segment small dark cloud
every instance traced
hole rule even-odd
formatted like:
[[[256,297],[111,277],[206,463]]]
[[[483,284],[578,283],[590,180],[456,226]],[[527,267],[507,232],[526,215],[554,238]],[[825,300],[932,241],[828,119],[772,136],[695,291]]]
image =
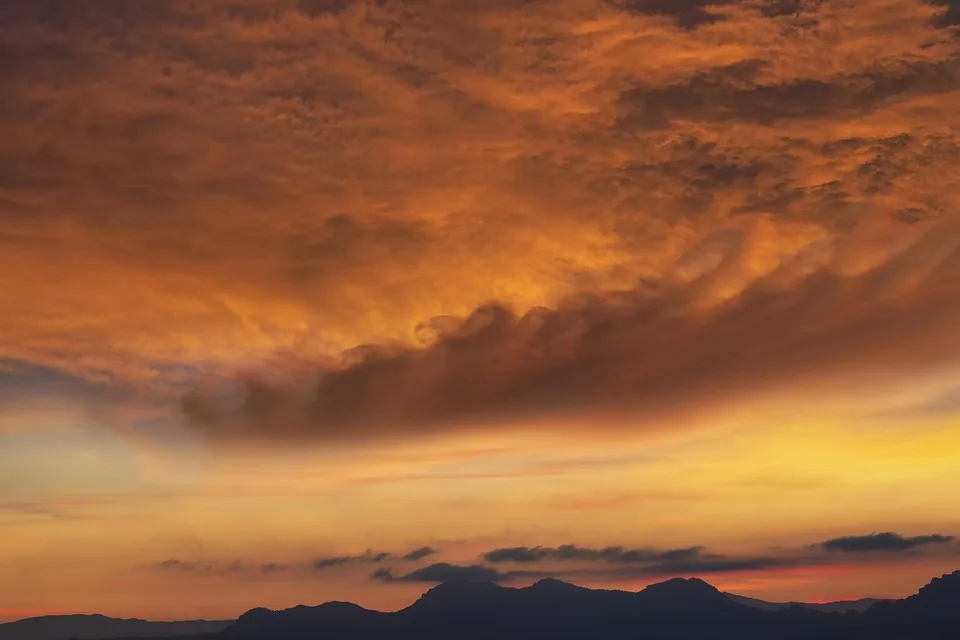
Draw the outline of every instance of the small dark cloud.
[[[162,570],[182,570],[182,569],[195,567],[197,563],[191,562],[189,563],[173,558],[172,558],[156,563],[155,567]]]
[[[356,558],[343,556],[339,556],[337,557],[330,557],[318,559],[314,562],[314,568],[321,570],[327,568],[345,565],[353,562]]]
[[[437,563],[413,571],[404,575],[394,575],[389,569],[382,569],[375,572],[371,575],[371,579],[387,582],[413,582],[438,583],[458,581],[481,582],[502,582],[510,579],[512,574],[499,572],[495,569],[481,565],[462,566],[445,563]]]
[[[429,546],[425,546],[414,550],[401,557],[402,560],[410,562],[418,561],[426,557],[437,554],[437,550]]]
[[[320,570],[347,565],[362,563],[369,563],[376,564],[381,563],[392,558],[392,554],[385,552],[378,552],[368,551],[360,555],[344,556],[332,556],[320,558],[315,560],[312,565],[315,570]]]
[[[171,558],[153,565],[160,571],[186,573],[196,575],[221,575],[253,570],[261,570],[261,566],[248,563],[241,560],[225,561],[196,561]],[[280,567],[271,563],[271,567]]]
[[[904,537],[895,533],[886,532],[862,536],[854,536],[835,538],[821,543],[822,548],[827,551],[856,553],[865,552],[892,552],[905,551],[930,544],[946,544],[954,541],[954,537],[937,534],[909,537]]]
[[[530,563],[548,560],[559,561],[587,561],[604,562],[612,564],[634,564],[667,561],[678,561],[695,557],[701,552],[700,547],[663,551],[648,549],[629,549],[618,546],[612,546],[599,549],[579,546],[570,544],[557,547],[518,547],[494,549],[484,554],[484,559],[491,563],[513,562],[518,563]]]

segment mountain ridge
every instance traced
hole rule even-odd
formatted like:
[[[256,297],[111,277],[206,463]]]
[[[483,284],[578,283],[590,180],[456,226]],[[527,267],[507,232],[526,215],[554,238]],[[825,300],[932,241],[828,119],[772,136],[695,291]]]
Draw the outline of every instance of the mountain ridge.
[[[358,607],[349,610],[350,616],[320,616],[324,606],[272,612],[255,627],[243,623],[244,617],[220,634],[211,637],[215,640],[300,640],[320,636],[326,639],[350,638],[356,640],[390,637],[430,640],[452,637],[470,639],[527,640],[641,636],[647,639],[684,640],[707,636],[736,637],[742,640],[774,637],[799,640],[814,637],[826,640],[858,638],[881,640],[943,640],[960,627],[960,571],[937,578],[904,600],[878,601],[862,611],[818,609],[796,603],[782,603],[782,608],[767,610],[737,602],[705,581],[697,579],[674,579],[652,585],[638,592],[588,589],[556,580],[545,580],[523,588],[506,587],[490,582],[451,581],[432,588],[407,608],[391,613],[376,612]]]
[[[151,621],[138,618],[116,618],[98,614],[64,614],[28,618],[0,624],[0,640],[107,640],[139,638],[178,638],[195,636],[202,633],[215,633],[223,630],[236,621],[232,620],[207,620]]]
[[[770,611],[776,611],[798,606],[824,612],[836,612],[843,613],[848,611],[863,612],[875,604],[893,600],[888,598],[863,598],[852,600],[842,600],[819,603],[812,603],[799,601],[777,602],[764,600],[727,592],[723,592],[727,597],[739,604]]]
[[[954,630],[960,628],[960,571],[935,578],[907,598],[896,600],[862,600],[820,604],[796,603],[773,603],[722,592],[708,582],[695,578],[677,578],[654,584],[640,591],[592,589],[549,578],[519,589],[481,581],[451,581],[434,586],[409,606],[396,612],[375,611],[350,602],[333,601],[314,606],[299,606],[275,611],[261,607],[248,610],[235,621],[193,621],[152,623],[138,619],[113,619],[98,614],[46,617],[50,619],[79,619],[159,625],[223,625],[190,633],[68,636],[4,635],[4,628],[18,623],[0,624],[0,640],[130,640],[147,637],[186,640],[302,640],[320,637],[325,640],[391,638],[430,640],[455,637],[471,640],[520,640],[643,637],[647,640],[683,640],[732,634],[740,640],[768,638],[840,640],[867,638],[874,640],[943,640],[960,637]],[[42,617],[17,622],[36,622]]]

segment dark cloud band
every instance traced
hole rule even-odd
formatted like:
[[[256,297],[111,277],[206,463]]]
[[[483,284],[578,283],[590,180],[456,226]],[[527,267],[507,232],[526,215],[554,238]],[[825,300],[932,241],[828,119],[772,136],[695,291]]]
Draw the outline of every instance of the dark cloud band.
[[[902,552],[929,545],[941,545],[953,542],[955,537],[937,534],[908,537],[904,537],[895,533],[886,532],[862,536],[853,536],[836,538],[823,542],[822,546],[825,550],[833,552],[859,553],[870,552]]]

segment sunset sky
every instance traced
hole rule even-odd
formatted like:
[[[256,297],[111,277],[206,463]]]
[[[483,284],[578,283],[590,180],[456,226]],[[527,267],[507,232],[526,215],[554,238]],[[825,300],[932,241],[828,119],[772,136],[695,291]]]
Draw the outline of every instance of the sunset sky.
[[[935,575],[960,569],[960,3],[884,0],[0,0],[0,621],[68,611],[157,619],[233,618],[247,609],[348,600],[373,608],[399,609],[441,580],[466,577],[522,586],[548,575],[587,586],[634,589],[675,576],[698,576],[723,589],[775,601],[907,596]]]

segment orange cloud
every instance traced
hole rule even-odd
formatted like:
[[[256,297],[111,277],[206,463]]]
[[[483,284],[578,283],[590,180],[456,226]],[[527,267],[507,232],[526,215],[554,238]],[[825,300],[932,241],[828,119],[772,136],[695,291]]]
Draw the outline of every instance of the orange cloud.
[[[642,414],[672,412],[689,403],[714,404],[800,380],[858,375],[879,367],[945,365],[955,354],[954,328],[960,320],[960,309],[949,294],[960,278],[960,236],[939,229],[875,267],[855,275],[840,275],[827,268],[810,268],[804,255],[754,282],[733,297],[714,301],[741,266],[746,239],[735,233],[716,237],[687,256],[687,265],[709,260],[709,269],[689,280],[648,282],[643,288],[616,296],[585,298],[518,316],[500,305],[484,306],[462,321],[440,318],[424,326],[437,340],[425,348],[370,346],[346,354],[340,362],[320,367],[312,376],[295,380],[301,387],[255,378],[244,379],[238,409],[220,409],[215,400],[193,393],[184,399],[184,409],[194,424],[217,436],[245,438],[299,436],[332,439],[366,438],[403,431],[420,432],[478,421],[511,425],[525,418],[609,409],[633,410]]]
[[[167,394],[205,372],[217,373],[268,358],[278,349],[330,356],[362,343],[410,339],[410,329],[426,317],[464,315],[489,300],[501,300],[520,313],[579,293],[628,288],[640,278],[661,278],[680,257],[723,228],[765,225],[765,240],[752,248],[751,263],[762,273],[816,240],[844,237],[865,219],[926,220],[953,216],[958,156],[951,134],[955,103],[957,43],[936,19],[937,7],[921,2],[793,3],[614,2],[563,0],[546,13],[527,3],[252,2],[221,0],[199,6],[162,2],[145,9],[114,2],[94,7],[61,2],[5,7],[4,39],[12,54],[0,77],[6,96],[0,155],[0,310],[1,357]]]

